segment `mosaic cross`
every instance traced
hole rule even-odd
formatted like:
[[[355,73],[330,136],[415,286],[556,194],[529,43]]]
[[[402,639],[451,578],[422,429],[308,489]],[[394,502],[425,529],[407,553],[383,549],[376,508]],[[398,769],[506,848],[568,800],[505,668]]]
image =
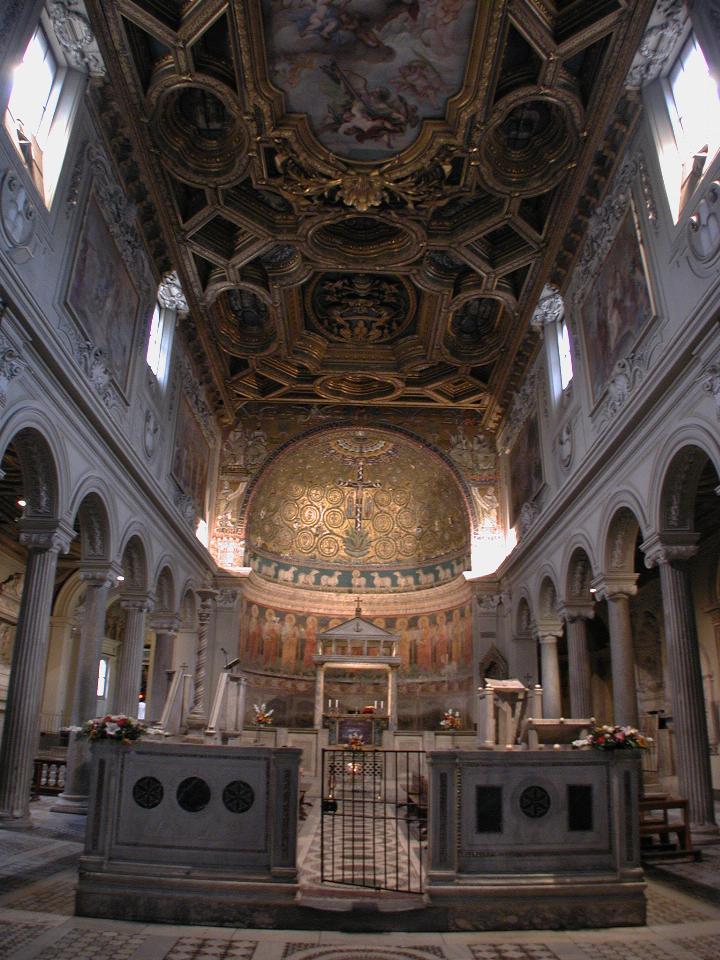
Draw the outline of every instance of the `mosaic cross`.
[[[375,489],[382,486],[381,482],[364,480],[364,460],[360,459],[357,464],[357,474],[354,479],[344,480],[339,480],[338,485],[342,487],[349,488],[354,491],[354,524],[356,532],[360,530],[363,518],[363,503],[364,493],[366,489]]]

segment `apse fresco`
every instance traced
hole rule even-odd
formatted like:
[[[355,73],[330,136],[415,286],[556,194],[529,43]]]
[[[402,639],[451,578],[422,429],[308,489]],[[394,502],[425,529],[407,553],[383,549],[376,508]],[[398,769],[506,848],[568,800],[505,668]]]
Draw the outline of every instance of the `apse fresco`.
[[[372,623],[398,637],[398,654],[401,659],[401,672],[404,676],[439,680],[457,678],[471,673],[472,653],[472,619],[469,605],[463,605],[449,610],[420,615],[373,618]],[[317,651],[317,635],[342,623],[339,618],[280,610],[243,600],[239,652],[244,666],[289,675],[315,675],[315,666],[312,659]]]
[[[640,242],[631,209],[621,225],[611,248],[582,306],[582,326],[593,400],[598,400],[617,362],[629,354],[643,328],[653,316],[653,311]]]
[[[307,115],[316,138],[331,152],[355,160],[380,161],[408,147],[418,136],[423,119],[444,117],[447,102],[462,86],[476,7],[474,0],[262,0],[265,36],[271,81],[284,92],[288,111]]]

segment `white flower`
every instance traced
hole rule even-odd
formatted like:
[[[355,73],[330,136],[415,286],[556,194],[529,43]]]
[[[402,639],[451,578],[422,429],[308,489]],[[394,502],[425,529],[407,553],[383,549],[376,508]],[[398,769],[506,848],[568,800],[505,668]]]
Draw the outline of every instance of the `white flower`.
[[[107,736],[111,736],[115,735],[120,728],[118,724],[114,722],[110,721],[106,724],[106,732]]]

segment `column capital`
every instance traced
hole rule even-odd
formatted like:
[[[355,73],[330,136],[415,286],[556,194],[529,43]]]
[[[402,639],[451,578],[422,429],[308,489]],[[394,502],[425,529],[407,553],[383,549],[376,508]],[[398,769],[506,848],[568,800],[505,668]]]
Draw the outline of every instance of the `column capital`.
[[[559,613],[564,620],[571,622],[581,619],[593,619],[595,615],[595,609],[593,604],[589,603],[565,603],[560,606]]]
[[[45,518],[30,517],[21,519],[18,523],[19,529],[19,542],[27,548],[57,553],[67,553],[76,533],[73,527],[64,521],[53,518]]]
[[[654,533],[639,546],[645,555],[645,566],[650,568],[675,561],[683,561],[691,559],[697,553],[700,534],[692,532],[684,531],[680,532],[667,532],[660,534]]]
[[[83,561],[78,571],[81,580],[89,585],[94,586],[99,588],[107,585],[111,587],[117,583],[117,577],[121,575],[122,569],[118,563],[103,561]]]
[[[179,632],[181,624],[181,620],[179,616],[172,614],[154,613],[149,620],[149,626],[157,633],[161,633],[175,635]]]
[[[216,601],[217,607],[228,609],[234,609],[240,597],[240,590],[229,588],[220,588],[217,592]]]
[[[120,597],[120,605],[123,610],[135,610],[147,613],[153,609],[154,601],[154,595],[147,593],[127,593]]]
[[[637,580],[639,575],[634,573],[622,573],[620,574],[607,574],[596,577],[590,585],[595,589],[597,599],[605,599],[609,601],[622,597],[630,598],[637,593]]]
[[[553,632],[539,631],[536,638],[541,645],[550,645],[557,644],[559,637],[559,633]]]

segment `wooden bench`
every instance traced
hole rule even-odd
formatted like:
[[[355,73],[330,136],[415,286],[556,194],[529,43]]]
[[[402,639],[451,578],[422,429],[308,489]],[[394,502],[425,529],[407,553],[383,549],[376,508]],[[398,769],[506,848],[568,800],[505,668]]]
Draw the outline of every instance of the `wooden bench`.
[[[639,801],[640,825],[639,830],[640,838],[658,836],[659,846],[648,846],[641,848],[642,858],[675,857],[696,857],[697,852],[693,850],[687,811],[688,799],[663,795],[641,797]],[[669,815],[672,810],[680,816],[670,821]],[[670,837],[671,833],[677,837],[677,844],[671,844]]]

